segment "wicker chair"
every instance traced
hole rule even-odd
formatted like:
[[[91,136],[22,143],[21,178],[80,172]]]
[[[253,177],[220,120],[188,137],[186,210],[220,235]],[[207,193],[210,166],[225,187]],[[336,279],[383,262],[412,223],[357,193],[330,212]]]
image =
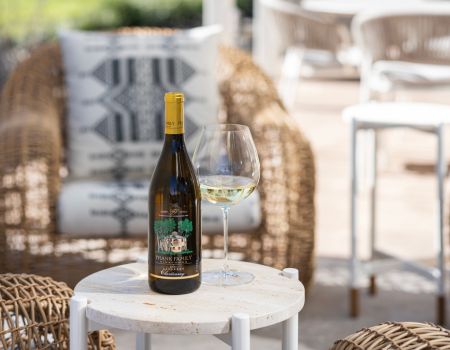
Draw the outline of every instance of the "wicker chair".
[[[429,4],[425,2],[421,5],[396,9],[392,8],[362,13],[355,17],[352,24],[352,30],[354,38],[362,53],[361,76],[361,100],[366,101],[388,97],[392,99],[396,89],[445,85],[450,85],[450,24],[450,6],[446,4]]]
[[[73,285],[88,274],[116,263],[136,259],[129,248],[145,248],[147,240],[126,237],[85,239],[68,237],[58,234],[56,208],[62,175],[67,172],[64,159],[65,139],[64,127],[65,105],[60,50],[58,44],[49,44],[38,49],[14,71],[4,88],[0,100],[0,271],[36,273],[45,274]],[[281,103],[273,84],[252,61],[250,57],[236,49],[222,48],[220,53],[219,86],[227,121],[248,125],[254,137],[261,163],[261,178],[259,188],[261,198],[262,222],[256,233],[234,233],[230,234],[230,250],[241,253],[244,259],[262,263],[280,268],[290,266],[301,269],[301,279],[306,284],[310,281],[313,269],[314,231],[314,168],[313,155],[309,144]],[[220,249],[223,240],[221,235],[203,235],[203,249]]]
[[[450,331],[442,327],[427,323],[402,322],[404,323],[387,322],[373,327],[363,329],[341,340],[336,341],[334,345],[330,350],[427,350],[450,349]]]
[[[261,46],[260,50],[261,56],[258,60],[262,67],[273,75],[281,78],[280,85],[282,89],[282,95],[289,107],[295,102],[298,79],[302,77],[327,78],[357,77],[357,60],[353,46],[349,25],[340,21],[334,16],[328,14],[311,12],[306,10],[298,3],[297,4],[284,0],[258,0],[259,2],[261,16],[259,30],[256,36],[257,44]],[[283,61],[281,72],[274,72],[274,68],[279,66],[280,57]]]
[[[55,282],[52,278],[23,274],[2,274],[0,278],[0,349],[26,350],[31,349],[41,350],[46,349],[67,349],[69,345],[69,302],[73,292],[64,282]],[[89,350],[116,350],[113,336],[107,330],[91,332],[88,337]]]

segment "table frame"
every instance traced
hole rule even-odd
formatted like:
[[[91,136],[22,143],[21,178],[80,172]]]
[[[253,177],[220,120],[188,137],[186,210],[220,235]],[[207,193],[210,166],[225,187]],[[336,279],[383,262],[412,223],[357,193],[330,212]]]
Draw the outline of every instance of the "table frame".
[[[396,125],[373,122],[370,123],[358,120],[353,116],[350,122],[351,148],[351,169],[351,215],[350,219],[351,231],[350,293],[350,317],[358,317],[360,313],[360,302],[358,278],[363,267],[369,274],[370,278],[369,293],[373,295],[376,294],[376,272],[383,269],[390,268],[389,264],[381,265],[374,260],[376,256],[401,262],[426,276],[436,280],[436,305],[437,315],[436,320],[438,324],[446,324],[446,292],[447,291],[444,231],[444,181],[446,174],[446,168],[444,152],[444,123],[425,125],[420,126],[412,124]],[[399,260],[388,254],[376,249],[376,206],[377,184],[377,130],[397,127],[406,127],[435,134],[437,139],[436,150],[436,178],[437,182],[436,201],[437,209],[435,234],[437,269],[432,269],[407,261]],[[371,143],[371,171],[369,175],[370,199],[370,238],[371,260],[363,264],[358,258],[357,245],[358,241],[357,216],[358,172],[358,158],[357,151],[358,147],[357,136],[359,130],[365,130]]]
[[[85,312],[89,307],[89,301],[86,297],[75,295],[71,298],[70,305],[70,349],[75,350],[87,350],[87,336],[89,331],[107,328],[97,323],[90,324]],[[250,319],[248,314],[242,313],[235,313],[231,319],[231,334],[217,335],[216,337],[230,345],[232,350],[250,350]],[[297,314],[282,322],[282,350],[298,350],[298,314]],[[151,350],[151,335],[144,333],[136,333],[136,350]],[[299,271],[294,268],[285,268],[282,272],[285,277],[292,279],[299,279]]]

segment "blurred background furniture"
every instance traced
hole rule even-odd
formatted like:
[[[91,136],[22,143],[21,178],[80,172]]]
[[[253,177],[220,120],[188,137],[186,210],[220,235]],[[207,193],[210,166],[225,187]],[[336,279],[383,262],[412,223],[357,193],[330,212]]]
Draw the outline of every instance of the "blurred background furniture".
[[[375,147],[371,156],[373,165],[372,186],[370,201],[370,241],[371,262],[363,264],[359,259],[357,250],[358,240],[358,204],[357,200],[358,188],[358,165],[357,158],[358,148],[357,135],[360,130],[375,130],[394,128],[409,128],[434,134],[437,138],[436,149],[436,173],[437,183],[436,202],[437,206],[435,238],[436,246],[436,268],[428,269],[412,263],[403,262],[421,272],[426,272],[429,277],[436,280],[437,310],[437,323],[444,324],[446,317],[446,298],[447,294],[444,225],[444,182],[447,169],[444,153],[444,126],[450,123],[450,106],[436,104],[414,103],[387,102],[383,103],[369,103],[357,105],[346,108],[343,112],[344,119],[350,125],[351,145],[351,253],[350,286],[350,315],[354,317],[359,316],[359,275],[363,272],[370,275],[370,292],[375,295],[376,289],[376,273],[387,268],[392,268],[392,264],[386,266],[386,260],[374,260],[387,257],[393,261],[393,257],[377,249],[376,225],[377,165],[377,148]]]
[[[429,3],[434,0],[381,0],[376,2],[369,0],[335,0],[337,1],[329,0],[301,0],[301,4],[304,9],[309,11],[338,16],[342,22],[342,20],[347,21],[352,19],[356,15],[365,11],[385,8],[389,6],[393,6],[397,7],[402,5],[406,7]]]
[[[16,272],[43,273],[73,285],[83,277],[110,265],[133,260],[146,249],[146,231],[137,237],[98,235],[94,237],[81,237],[61,235],[58,231],[58,199],[63,178],[67,175],[66,138],[64,127],[66,110],[60,50],[58,44],[50,44],[40,48],[17,67],[6,84],[0,99],[0,213],[0,267],[2,271]],[[239,254],[240,258],[276,267],[292,266],[301,270],[301,279],[306,286],[313,272],[314,233],[314,161],[310,145],[284,108],[270,79],[252,62],[251,58],[237,49],[223,48],[220,53],[219,88],[226,122],[249,125],[261,160],[261,179],[258,187],[261,200],[262,221],[259,227],[252,232],[242,234],[235,232],[230,235],[230,251]],[[205,235],[203,237],[205,252],[219,251],[222,247],[222,234]],[[145,32],[145,28],[127,30]]]
[[[284,61],[281,71],[281,78],[297,79],[301,77],[333,77],[346,75],[352,77],[356,76],[358,60],[354,58],[351,41],[350,26],[338,21],[336,16],[310,11],[302,7],[301,3],[294,3],[284,0],[256,0],[257,12],[254,28],[254,58],[269,75],[277,77],[280,73],[277,69],[280,65],[280,61]]]
[[[399,8],[393,7],[378,8],[362,13],[355,17],[352,26],[353,36],[362,54],[361,73],[361,101],[376,100],[390,98],[394,98],[395,92],[401,89],[446,86],[450,85],[450,5],[446,3],[428,2],[418,2],[408,3]]]
[[[363,329],[343,339],[336,341],[330,350],[369,350],[396,349],[400,350],[439,349],[450,349],[450,331],[442,327],[429,323],[407,322],[387,322],[379,325]]]
[[[0,274],[0,319],[1,323],[0,334],[0,346],[4,349],[28,350],[33,349],[66,349],[69,345],[69,302],[74,292],[64,283],[56,281],[48,277],[24,274]],[[89,350],[116,350],[114,339],[110,332],[103,330],[89,333],[87,342]]]
[[[203,26],[218,24],[222,27],[223,30],[221,34],[221,43],[225,45],[236,46],[238,41],[239,29],[239,11],[236,5],[236,0],[225,0],[221,1],[211,0],[203,0],[202,5],[202,22]]]

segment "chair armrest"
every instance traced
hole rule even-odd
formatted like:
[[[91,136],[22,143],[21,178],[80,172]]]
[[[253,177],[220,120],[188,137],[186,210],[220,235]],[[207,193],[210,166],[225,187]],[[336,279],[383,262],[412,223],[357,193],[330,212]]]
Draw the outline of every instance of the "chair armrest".
[[[60,178],[59,174],[61,154],[61,137],[58,124],[53,124],[51,119],[42,118],[33,112],[20,111],[8,120],[0,122],[0,232],[9,228],[32,229],[41,229],[48,233],[53,233],[55,228],[53,215],[60,183]]]
[[[60,89],[61,81],[59,54],[57,45],[49,45],[39,49],[17,67],[7,82],[0,96],[0,231],[2,238],[0,242],[0,252],[5,248],[5,235],[12,234],[55,233],[55,209],[60,180],[59,174],[62,154],[62,140],[60,124],[63,96]]]
[[[299,129],[295,120],[285,110],[271,81],[252,61],[250,57],[234,49],[221,49],[221,64],[220,89],[228,122],[247,125],[252,133],[261,163],[261,176],[258,188],[261,196],[262,224],[258,234],[262,235],[261,262],[278,268],[293,267],[300,269],[302,281],[306,284],[311,278],[313,266],[315,211],[314,204],[315,176],[314,157],[309,143]]]

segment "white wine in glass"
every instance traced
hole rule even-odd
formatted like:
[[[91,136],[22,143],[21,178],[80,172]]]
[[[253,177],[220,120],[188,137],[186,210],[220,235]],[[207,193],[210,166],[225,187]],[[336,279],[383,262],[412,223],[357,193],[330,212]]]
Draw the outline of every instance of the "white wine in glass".
[[[239,285],[251,282],[254,277],[250,272],[229,270],[228,265],[228,215],[230,207],[245,199],[253,192],[257,185],[260,177],[260,166],[257,152],[249,128],[245,126],[236,124],[218,124],[206,126],[203,128],[201,137],[195,151],[193,159],[194,167],[198,176],[202,198],[217,206],[221,207],[223,215],[224,237],[224,262],[222,270],[216,271],[207,271],[203,273],[202,280],[205,284],[226,286]]]
[[[238,203],[243,199],[247,198],[253,191],[258,183],[251,178],[242,176],[222,175],[212,175],[208,176],[200,176],[199,180],[202,197],[203,198],[214,204],[223,205],[233,205]]]

